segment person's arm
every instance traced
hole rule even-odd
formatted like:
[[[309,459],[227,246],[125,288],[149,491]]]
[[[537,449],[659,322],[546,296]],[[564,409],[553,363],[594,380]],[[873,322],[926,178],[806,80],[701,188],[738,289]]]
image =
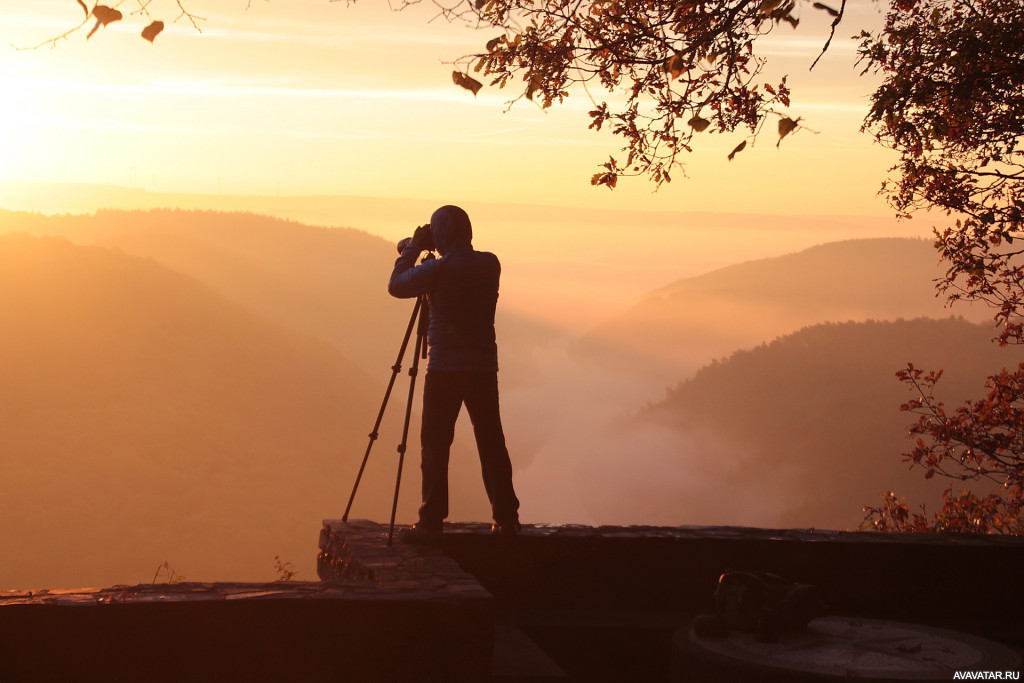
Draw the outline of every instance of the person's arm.
[[[427,293],[432,286],[436,275],[436,268],[440,265],[440,260],[429,260],[417,266],[415,264],[420,254],[425,249],[422,245],[423,239],[421,232],[422,228],[418,228],[412,240],[408,243],[395,263],[388,285],[388,293],[397,298],[412,298]]]

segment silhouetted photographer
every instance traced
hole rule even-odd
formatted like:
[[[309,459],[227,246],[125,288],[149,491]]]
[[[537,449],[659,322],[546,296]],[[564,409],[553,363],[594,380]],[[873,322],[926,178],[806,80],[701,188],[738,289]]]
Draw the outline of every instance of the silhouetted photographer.
[[[418,522],[399,536],[411,542],[436,542],[440,537],[448,509],[448,461],[457,418],[464,403],[473,425],[486,490],[492,509],[494,532],[511,537],[519,531],[518,502],[512,483],[512,470],[500,419],[497,379],[498,366],[494,322],[501,266],[495,254],[473,250],[471,221],[463,209],[446,205],[433,213],[430,224],[417,228],[412,238],[408,240],[395,264],[388,286],[389,294],[403,299],[424,296],[429,307],[427,371],[424,383],[421,441],[422,498]],[[436,249],[441,257],[416,264],[421,252]]]

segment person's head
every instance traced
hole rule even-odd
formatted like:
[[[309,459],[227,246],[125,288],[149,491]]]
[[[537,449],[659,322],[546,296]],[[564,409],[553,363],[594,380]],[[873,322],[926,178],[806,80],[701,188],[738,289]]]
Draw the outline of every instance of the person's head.
[[[430,224],[434,245],[442,256],[461,247],[471,246],[472,236],[472,229],[469,217],[464,210],[456,206],[446,205],[438,209],[432,214]]]

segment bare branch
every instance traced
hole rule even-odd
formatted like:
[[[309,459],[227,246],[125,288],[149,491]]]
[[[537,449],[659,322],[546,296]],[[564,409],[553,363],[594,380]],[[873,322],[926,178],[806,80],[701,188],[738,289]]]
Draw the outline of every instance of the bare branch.
[[[811,65],[809,70],[812,70],[828,50],[835,35],[836,29],[844,16],[846,5],[846,0],[841,0],[841,6],[837,13],[834,17],[831,26],[830,33],[821,51],[821,52]]]
[[[173,20],[176,24],[180,19],[185,18],[189,21],[197,32],[202,33],[202,31],[198,23],[200,21],[205,21],[206,19],[193,14],[184,7],[181,0],[175,0],[176,3],[181,13]]]

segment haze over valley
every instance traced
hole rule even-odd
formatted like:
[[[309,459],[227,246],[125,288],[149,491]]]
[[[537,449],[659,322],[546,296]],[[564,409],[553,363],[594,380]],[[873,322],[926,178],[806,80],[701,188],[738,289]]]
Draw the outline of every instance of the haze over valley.
[[[4,435],[0,552],[10,559],[0,570],[0,589],[146,582],[164,560],[190,580],[267,580],[276,555],[311,580],[319,520],[341,516],[413,304],[386,295],[396,239],[415,225],[359,229],[359,220],[324,221],[318,226],[248,212],[104,210],[80,216],[0,211],[0,412]],[[497,325],[503,416],[525,523],[710,524],[852,528],[883,491],[895,489],[916,500],[932,500],[942,486],[901,462],[908,416],[896,410],[910,396],[893,374],[908,362],[948,370],[941,386],[949,404],[979,394],[985,374],[1013,360],[993,343],[988,311],[943,308],[929,282],[940,274],[930,242],[912,237],[849,240],[859,224],[867,234],[894,234],[892,224],[836,220],[815,233],[811,217],[775,217],[773,241],[758,241],[756,219],[726,215],[616,216],[602,224],[530,207],[492,206],[473,213],[477,248],[498,252],[504,270]],[[384,521],[389,513],[407,376],[403,371],[352,515]],[[489,519],[468,418],[462,415],[452,459],[452,519]],[[414,520],[418,494],[418,413],[414,413],[398,521]],[[423,216],[419,204],[391,208]],[[701,252],[697,224],[710,227]],[[777,239],[782,225],[791,225],[790,241]],[[550,231],[564,217],[565,231]]]

